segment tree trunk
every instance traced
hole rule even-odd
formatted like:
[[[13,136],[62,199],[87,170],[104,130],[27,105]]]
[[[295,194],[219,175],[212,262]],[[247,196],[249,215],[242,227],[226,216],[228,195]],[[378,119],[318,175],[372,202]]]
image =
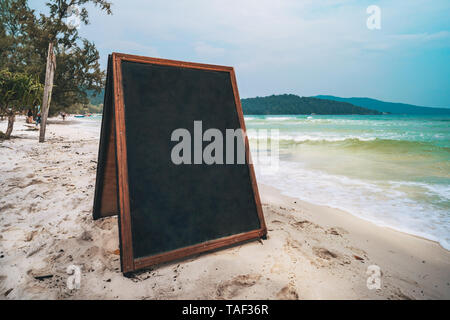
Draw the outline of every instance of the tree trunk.
[[[6,139],[10,139],[12,131],[13,131],[13,127],[15,119],[15,114],[13,113],[8,116],[8,124],[7,129],[5,135],[5,137]]]
[[[44,142],[45,140],[46,123],[49,109],[50,105],[52,92],[54,75],[56,67],[56,58],[53,49],[53,44],[51,41],[49,44],[48,51],[46,71],[45,81],[44,92],[41,111],[41,116],[40,131],[39,142]]]

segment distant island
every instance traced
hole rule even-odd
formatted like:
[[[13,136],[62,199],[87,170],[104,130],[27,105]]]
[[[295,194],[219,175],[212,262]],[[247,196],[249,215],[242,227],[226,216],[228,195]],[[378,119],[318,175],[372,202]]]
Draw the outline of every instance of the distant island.
[[[350,103],[356,106],[393,114],[425,115],[431,115],[450,114],[450,108],[442,108],[426,107],[400,103],[384,102],[376,99],[355,97],[349,98],[344,98],[328,95],[319,95],[312,98],[316,98],[323,99],[327,101],[331,100],[335,101],[344,102]]]
[[[274,95],[263,97],[259,97],[243,99],[241,101],[244,114],[261,115],[267,114],[276,115],[301,114],[336,115],[347,115],[351,114],[366,115],[380,115],[382,112],[354,105],[350,103],[310,97],[302,97],[292,94],[284,94],[280,95]]]

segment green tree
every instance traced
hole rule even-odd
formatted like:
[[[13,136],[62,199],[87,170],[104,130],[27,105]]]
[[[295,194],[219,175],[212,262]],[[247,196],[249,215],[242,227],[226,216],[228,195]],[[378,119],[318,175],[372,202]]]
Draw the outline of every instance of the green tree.
[[[89,18],[86,5],[92,4],[111,15],[111,3],[104,0],[49,0],[46,4],[49,9],[49,15],[39,14],[29,8],[26,0],[1,0],[0,11],[0,68],[7,68],[11,71],[18,72],[24,72],[35,75],[44,83],[46,71],[47,54],[49,43],[53,43],[56,57],[56,66],[49,115],[55,114],[66,109],[75,104],[88,104],[87,91],[96,93],[100,93],[104,84],[105,74],[100,68],[98,51],[93,43],[81,37],[77,29],[67,25],[66,20],[72,14],[70,8],[78,7],[80,24],[89,24]]]
[[[6,115],[8,118],[8,126],[4,135],[6,139],[10,138],[12,132],[16,114],[30,108],[35,107],[40,104],[43,92],[43,86],[37,79],[30,75],[23,73],[14,73],[5,69],[0,71],[0,113]]]
[[[56,56],[56,62],[55,85],[52,97],[51,111],[50,114],[54,114],[59,112],[65,110],[72,105],[77,104],[82,104],[86,105],[90,102],[87,93],[89,89],[97,94],[100,93],[104,85],[105,73],[100,70],[99,58],[99,54],[93,43],[83,39],[83,46],[70,49],[70,51],[60,51]],[[70,75],[70,79],[66,78]]]
[[[50,12],[48,16],[40,14],[37,31],[33,36],[36,40],[35,46],[40,50],[42,62],[46,61],[48,44],[50,41],[55,44],[57,70],[55,74],[55,84],[54,93],[51,106],[56,112],[66,107],[72,103],[82,103],[87,104],[88,101],[86,91],[89,90],[99,93],[103,86],[105,75],[104,71],[101,71],[99,63],[99,54],[94,44],[86,39],[80,37],[77,28],[70,27],[65,19],[72,15],[70,8],[78,7],[79,11],[78,16],[81,24],[89,24],[89,16],[86,7],[87,4],[92,4],[111,15],[111,3],[104,0],[50,0],[46,4],[49,8]],[[45,67],[41,69],[40,77],[44,77],[45,73]]]
[[[39,75],[42,69],[39,52],[33,45],[35,39],[32,39],[36,34],[35,30],[37,26],[37,21],[33,10],[30,10],[26,0],[1,0],[0,5],[0,69],[6,68],[13,72],[22,72],[35,75]]]

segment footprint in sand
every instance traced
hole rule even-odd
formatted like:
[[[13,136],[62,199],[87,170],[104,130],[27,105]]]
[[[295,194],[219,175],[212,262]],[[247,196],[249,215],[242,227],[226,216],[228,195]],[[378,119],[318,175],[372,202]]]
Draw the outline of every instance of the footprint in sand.
[[[332,252],[325,248],[319,247],[314,247],[313,250],[314,254],[319,257],[323,259],[328,260],[336,259],[338,256],[337,254]]]
[[[9,209],[11,209],[15,208],[15,205],[13,204],[7,203],[9,204],[6,204],[0,207],[0,212],[5,211]]]
[[[117,220],[113,217],[111,218],[105,218],[101,220],[97,220],[94,222],[96,225],[98,227],[103,230],[110,230],[115,227],[117,226]]]
[[[289,284],[281,289],[277,294],[277,298],[283,300],[298,300],[299,298],[299,296],[296,290]]]
[[[239,275],[228,281],[223,282],[218,285],[216,292],[217,298],[222,299],[231,299],[235,297],[245,289],[254,286],[262,276],[258,274],[247,274],[245,275]]]
[[[325,231],[326,235],[327,234],[338,236],[343,236],[343,234],[348,234],[348,233],[345,229],[337,227],[332,227]]]
[[[292,226],[299,230],[306,229],[322,229],[322,227],[310,221],[306,220],[302,220],[300,221],[296,221],[291,223]]]
[[[26,188],[32,185],[44,183],[45,182],[40,179],[32,179],[31,181],[27,183],[20,186],[19,187],[23,189],[24,188]]]

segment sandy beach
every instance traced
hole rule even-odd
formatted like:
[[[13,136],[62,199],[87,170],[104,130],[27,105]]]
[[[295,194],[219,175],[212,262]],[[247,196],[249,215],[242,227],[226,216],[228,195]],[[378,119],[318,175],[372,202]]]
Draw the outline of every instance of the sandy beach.
[[[269,232],[267,240],[250,242],[230,248],[158,266],[139,272],[128,278],[123,276],[120,270],[117,217],[111,217],[96,221],[92,220],[92,212],[99,137],[99,127],[86,128],[82,121],[70,118],[64,122],[60,119],[51,119],[47,132],[47,143],[38,144],[38,131],[26,125],[23,117],[17,117],[12,140],[0,141],[0,299],[450,299],[450,253],[437,243],[376,225],[334,208],[316,205],[283,195],[278,190],[266,185],[259,184],[264,213]],[[66,268],[71,265],[81,266],[81,289],[69,289],[66,284],[67,278]],[[368,266],[377,265],[381,271],[381,288],[369,290],[367,286]],[[0,130],[6,131],[6,121],[0,121]]]

